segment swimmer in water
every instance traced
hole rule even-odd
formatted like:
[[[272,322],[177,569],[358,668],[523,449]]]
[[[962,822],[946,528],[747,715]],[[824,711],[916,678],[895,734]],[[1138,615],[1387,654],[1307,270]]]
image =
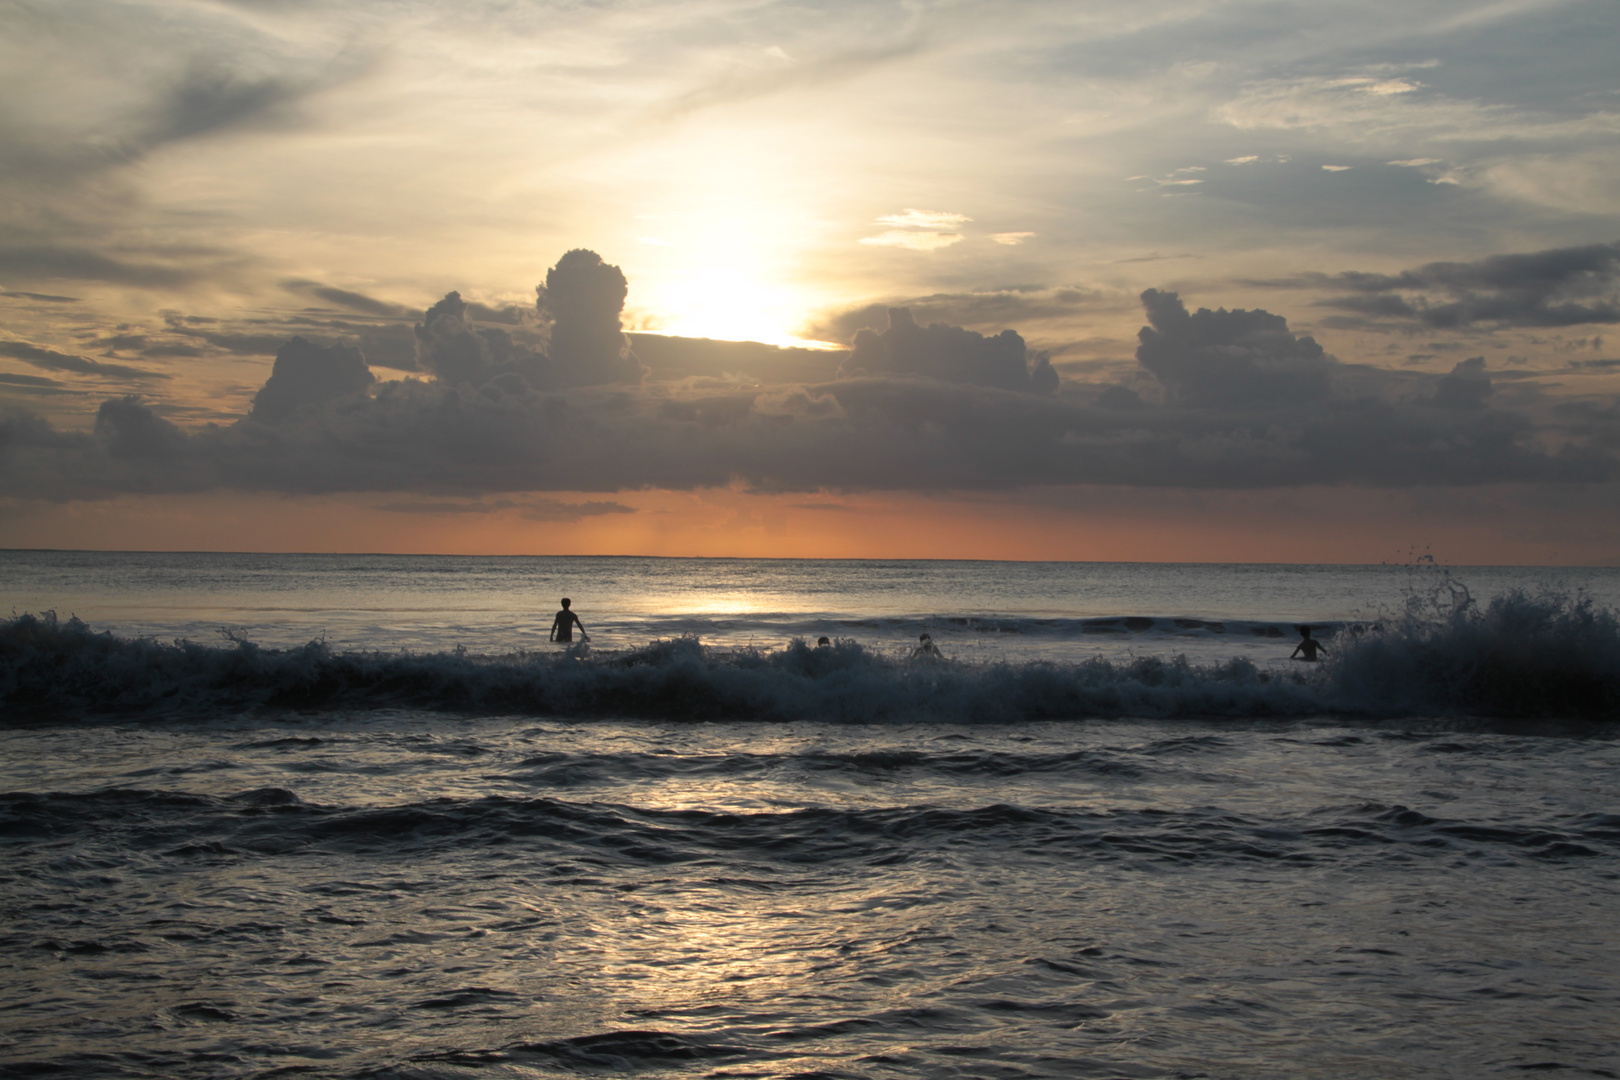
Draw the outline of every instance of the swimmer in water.
[[[1312,628],[1306,624],[1297,627],[1303,638],[1291,654],[1290,659],[1301,658],[1307,662],[1317,662],[1318,652],[1325,652],[1325,648],[1319,642],[1312,638]],[[1303,657],[1299,656],[1303,652]]]
[[[577,615],[571,611],[571,600],[564,597],[561,601],[562,609],[555,616],[549,639],[555,642],[571,642],[573,638],[572,629],[577,626],[583,641],[588,643],[590,639]]]
[[[922,633],[919,637],[919,644],[913,651],[913,658],[920,658],[943,659],[943,655],[928,633]]]

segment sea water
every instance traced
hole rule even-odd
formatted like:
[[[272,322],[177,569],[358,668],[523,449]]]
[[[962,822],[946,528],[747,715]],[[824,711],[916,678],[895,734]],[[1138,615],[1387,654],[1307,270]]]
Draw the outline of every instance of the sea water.
[[[1620,1074],[1613,1018],[1620,1013],[1619,573],[1587,570],[600,559],[495,559],[1,552],[0,762],[0,1075],[143,1077],[779,1077],[1447,1077]],[[556,646],[545,640],[558,596],[571,596],[592,641]],[[1303,623],[1327,645],[1322,664],[1288,660]],[[911,656],[921,632],[939,641],[946,660]]]

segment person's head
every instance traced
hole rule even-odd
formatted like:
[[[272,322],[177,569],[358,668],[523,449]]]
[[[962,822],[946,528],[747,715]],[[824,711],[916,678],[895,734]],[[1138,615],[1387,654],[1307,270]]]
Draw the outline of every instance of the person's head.
[[[817,646],[820,647],[830,647],[830,639],[825,636],[818,637]]]
[[[569,609],[571,606],[571,600],[568,598],[564,598],[561,600],[561,604],[564,609]]]
[[[1312,628],[1307,625],[1302,625],[1298,627],[1298,629],[1304,639],[1311,639]]]
[[[931,635],[925,632],[919,635],[919,642],[927,642],[931,641]]]

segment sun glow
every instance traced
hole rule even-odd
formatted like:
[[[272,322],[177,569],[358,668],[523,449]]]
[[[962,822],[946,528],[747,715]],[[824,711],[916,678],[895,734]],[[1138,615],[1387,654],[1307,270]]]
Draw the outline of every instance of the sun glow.
[[[615,253],[632,284],[626,310],[635,329],[678,336],[757,341],[782,346],[815,345],[796,333],[815,312],[841,300],[812,268],[812,252],[826,245],[830,219],[823,192],[808,188],[795,164],[805,148],[779,146],[774,131],[741,133],[727,128],[687,134],[682,140],[656,143],[619,162],[621,174],[653,178],[637,200],[640,211],[624,222],[624,247]]]
[[[782,346],[808,345],[791,331],[802,322],[807,312],[806,300],[795,290],[736,264],[701,263],[672,274],[658,290],[657,317],[660,332],[687,337],[756,341]]]

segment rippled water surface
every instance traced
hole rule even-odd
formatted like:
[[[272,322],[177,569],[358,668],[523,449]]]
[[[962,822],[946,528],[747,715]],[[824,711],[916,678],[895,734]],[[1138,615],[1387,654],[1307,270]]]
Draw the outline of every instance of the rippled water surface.
[[[0,731],[0,915],[0,1074],[100,1077],[516,1077],[556,1075],[910,1077],[1452,1077],[1620,1074],[1614,1019],[1620,1011],[1620,811],[1613,784],[1620,758],[1613,741],[1383,723],[1115,721],[980,725],[676,724],[453,715],[403,709],[321,714],[258,711],[204,724],[120,722],[14,727]]]

